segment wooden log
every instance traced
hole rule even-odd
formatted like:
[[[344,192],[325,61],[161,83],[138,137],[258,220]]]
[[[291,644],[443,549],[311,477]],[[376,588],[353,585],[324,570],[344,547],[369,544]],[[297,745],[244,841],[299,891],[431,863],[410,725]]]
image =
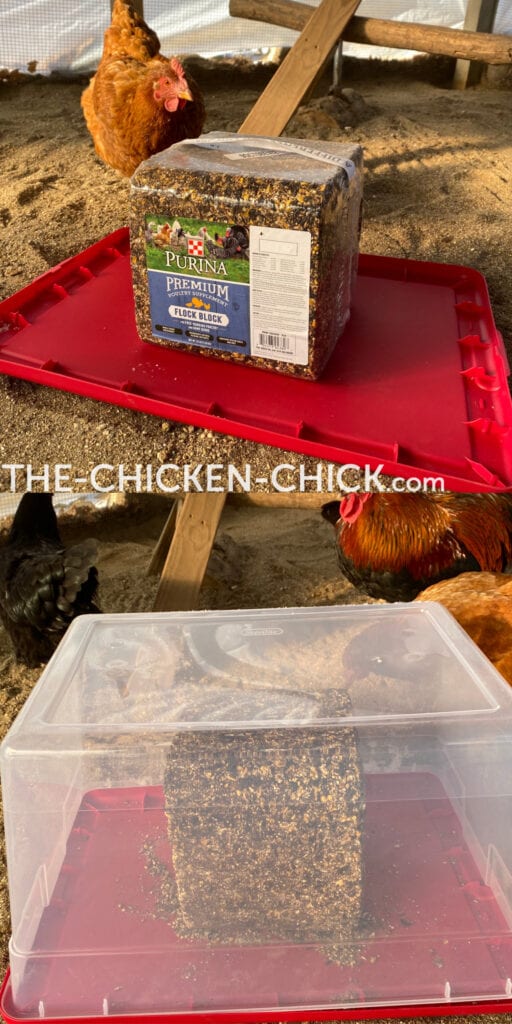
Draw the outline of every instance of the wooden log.
[[[172,541],[165,563],[153,607],[155,611],[188,610],[196,608],[198,595],[207,565],[226,498],[226,494],[200,493],[202,494],[187,494],[184,500]]]
[[[320,6],[314,10],[299,38],[277,70],[240,128],[242,134],[269,136],[279,136],[295,112],[314,79],[328,58],[335,44],[342,34],[347,23],[359,5],[360,0],[322,0]]]
[[[348,23],[342,34],[343,41],[411,50],[498,65],[512,64],[512,36],[452,29],[434,26],[354,16]],[[230,12],[232,16],[261,21],[301,32],[308,23],[316,9],[309,4],[296,2],[296,0],[230,0]]]

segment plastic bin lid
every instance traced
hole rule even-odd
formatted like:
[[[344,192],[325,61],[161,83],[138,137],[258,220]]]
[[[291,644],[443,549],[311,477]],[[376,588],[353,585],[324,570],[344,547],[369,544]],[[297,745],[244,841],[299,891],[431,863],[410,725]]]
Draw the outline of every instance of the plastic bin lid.
[[[80,743],[82,731],[147,730],[293,727],[308,724],[351,724],[362,721],[385,723],[391,719],[421,720],[443,717],[489,716],[512,707],[510,688],[441,604],[398,604],[244,611],[128,614],[79,617],[71,626],[5,740],[4,748],[35,739],[36,744]],[[349,695],[346,704],[338,695]]]

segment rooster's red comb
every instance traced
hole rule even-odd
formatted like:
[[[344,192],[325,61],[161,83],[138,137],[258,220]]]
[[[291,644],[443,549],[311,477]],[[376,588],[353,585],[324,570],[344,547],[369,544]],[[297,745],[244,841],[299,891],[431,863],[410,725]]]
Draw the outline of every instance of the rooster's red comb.
[[[357,492],[349,495],[341,500],[339,512],[344,522],[352,523],[355,522],[361,513],[364,505],[371,495],[369,492]]]

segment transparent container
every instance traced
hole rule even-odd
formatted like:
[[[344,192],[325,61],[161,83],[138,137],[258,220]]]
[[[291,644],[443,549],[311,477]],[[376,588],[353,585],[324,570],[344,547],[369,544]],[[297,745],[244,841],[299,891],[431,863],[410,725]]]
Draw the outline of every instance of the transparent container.
[[[297,1020],[357,1010],[360,1018],[391,1007],[418,1007],[422,1015],[452,1005],[507,1003],[512,993],[512,698],[510,688],[442,606],[422,603],[305,609],[88,616],[75,620],[1,746],[1,762],[12,923],[10,985],[2,1006],[6,1019],[157,1016]]]

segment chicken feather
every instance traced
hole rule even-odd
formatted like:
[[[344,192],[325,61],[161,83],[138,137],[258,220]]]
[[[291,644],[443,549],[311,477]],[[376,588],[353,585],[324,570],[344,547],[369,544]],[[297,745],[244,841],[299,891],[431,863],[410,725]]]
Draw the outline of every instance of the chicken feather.
[[[453,579],[441,581],[429,587],[417,596],[416,601],[436,601],[444,605],[455,618],[508,682],[512,686],[512,576],[499,573],[482,572],[478,573],[466,573]]]
[[[90,539],[66,549],[62,544],[50,494],[27,493],[22,497],[6,542],[0,552],[0,619],[12,642],[16,659],[30,666],[35,666],[49,659],[72,619],[81,614],[99,612],[94,600],[98,584],[98,575],[94,563],[97,552],[96,542]]]
[[[104,35],[103,57],[132,57],[137,60],[147,60],[157,55],[160,50],[160,44],[157,34],[148,26],[144,20],[132,7],[130,3],[115,1],[112,13],[112,20]]]

